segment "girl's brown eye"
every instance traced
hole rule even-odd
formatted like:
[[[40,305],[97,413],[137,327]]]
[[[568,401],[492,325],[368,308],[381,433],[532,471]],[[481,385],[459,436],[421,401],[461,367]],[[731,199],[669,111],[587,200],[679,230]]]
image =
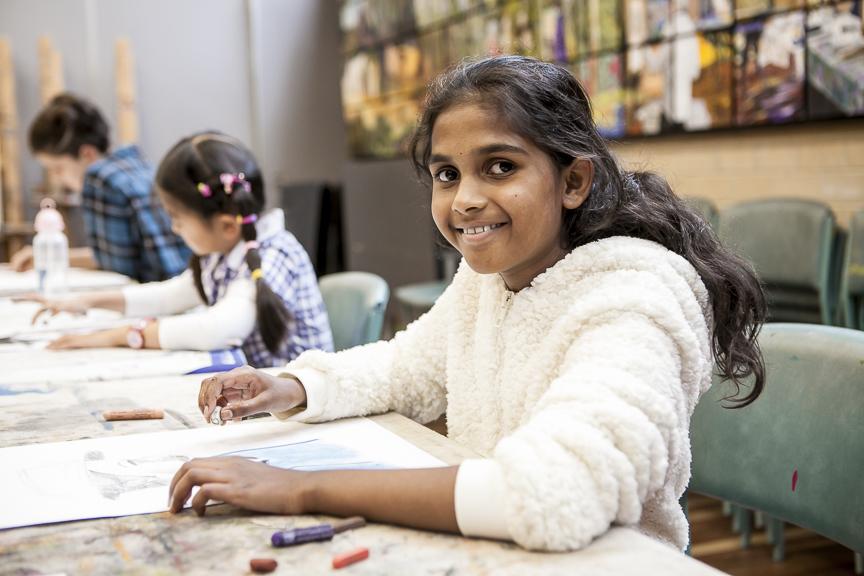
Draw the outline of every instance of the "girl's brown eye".
[[[436,180],[444,183],[451,182],[458,178],[458,173],[455,169],[449,168],[443,168],[435,173],[434,178]]]
[[[495,161],[490,167],[490,173],[497,175],[502,175],[510,172],[514,169],[514,165],[510,162],[506,161]]]

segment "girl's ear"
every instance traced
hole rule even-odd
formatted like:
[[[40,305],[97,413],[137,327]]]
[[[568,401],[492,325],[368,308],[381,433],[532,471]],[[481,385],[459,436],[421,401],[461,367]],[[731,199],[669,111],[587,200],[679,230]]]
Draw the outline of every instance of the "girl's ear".
[[[221,213],[214,216],[213,224],[216,230],[229,240],[239,239],[242,234],[242,224],[237,221],[237,217],[234,215]]]
[[[562,205],[565,210],[572,210],[578,208],[585,200],[590,192],[592,186],[594,174],[593,164],[590,160],[576,158],[563,172],[564,188],[562,200]]]

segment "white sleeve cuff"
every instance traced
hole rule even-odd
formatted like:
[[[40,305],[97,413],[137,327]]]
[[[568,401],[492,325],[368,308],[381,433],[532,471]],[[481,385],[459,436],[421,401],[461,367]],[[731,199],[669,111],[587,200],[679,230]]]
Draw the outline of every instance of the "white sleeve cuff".
[[[507,526],[505,511],[506,507],[505,484],[500,465],[492,459],[470,459],[462,462],[457,473],[455,488],[455,509],[458,527],[462,535],[513,541]]]
[[[294,410],[272,414],[279,419],[292,421],[305,422],[315,421],[323,415],[325,407],[327,403],[328,383],[326,375],[314,368],[302,368],[300,369],[292,369],[288,372],[283,372],[280,377],[292,376],[301,382],[305,390],[306,396],[306,408],[298,413]]]

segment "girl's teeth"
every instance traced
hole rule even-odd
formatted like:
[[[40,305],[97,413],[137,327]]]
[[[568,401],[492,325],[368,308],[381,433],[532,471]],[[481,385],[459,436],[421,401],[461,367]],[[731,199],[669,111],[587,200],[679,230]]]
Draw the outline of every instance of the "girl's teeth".
[[[500,224],[494,225],[488,225],[480,227],[467,228],[463,229],[465,234],[473,235],[478,234],[498,228]]]

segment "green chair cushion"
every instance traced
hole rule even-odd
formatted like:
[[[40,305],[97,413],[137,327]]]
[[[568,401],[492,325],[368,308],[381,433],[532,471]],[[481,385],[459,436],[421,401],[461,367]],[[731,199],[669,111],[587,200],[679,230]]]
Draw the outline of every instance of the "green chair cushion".
[[[729,501],[813,530],[859,552],[864,552],[864,332],[834,327],[797,324],[767,324],[758,338],[767,364],[767,383],[763,395],[748,407],[733,410],[724,408],[723,398],[735,391],[730,384],[717,381],[696,407],[691,423],[692,467],[691,490]]]

